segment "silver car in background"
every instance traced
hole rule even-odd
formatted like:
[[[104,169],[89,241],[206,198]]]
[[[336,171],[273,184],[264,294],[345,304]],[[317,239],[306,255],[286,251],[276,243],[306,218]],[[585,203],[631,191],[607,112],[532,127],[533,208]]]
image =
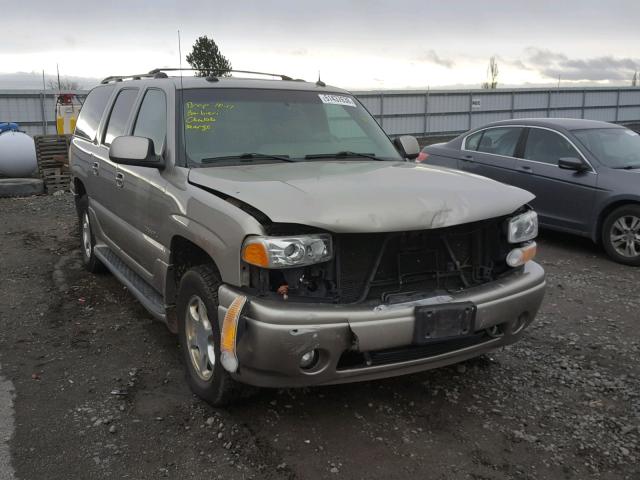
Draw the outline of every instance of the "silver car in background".
[[[609,256],[617,262],[635,266],[640,266],[640,134],[620,125],[597,121],[574,119],[545,119],[521,119],[496,122],[472,130],[447,143],[424,147],[417,160],[427,164],[445,166],[480,175],[530,191],[537,197],[531,203],[539,215],[541,226],[547,228],[588,237],[602,245]]]

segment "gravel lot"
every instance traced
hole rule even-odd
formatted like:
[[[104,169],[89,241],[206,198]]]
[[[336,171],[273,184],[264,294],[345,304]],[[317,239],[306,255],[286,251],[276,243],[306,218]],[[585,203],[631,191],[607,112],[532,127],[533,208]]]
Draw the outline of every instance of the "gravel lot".
[[[638,280],[640,271],[610,262],[599,249],[586,240],[547,232],[541,237],[539,259],[548,272],[548,294],[538,319],[520,343],[460,365],[420,374],[376,382],[299,390],[265,390],[230,409],[214,409],[191,395],[185,383],[176,340],[161,323],[155,322],[111,275],[90,276],[81,269],[75,218],[71,195],[0,200],[0,376],[14,384],[15,430],[9,444],[16,479],[124,478],[269,479],[345,478],[390,479],[422,478],[445,479],[640,479],[640,351]]]

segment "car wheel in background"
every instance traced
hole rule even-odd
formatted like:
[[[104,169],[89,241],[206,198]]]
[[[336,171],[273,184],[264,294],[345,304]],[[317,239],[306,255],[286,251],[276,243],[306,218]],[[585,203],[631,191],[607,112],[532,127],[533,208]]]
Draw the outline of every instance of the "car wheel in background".
[[[611,258],[620,263],[635,266],[640,266],[640,205],[627,205],[618,208],[608,215],[604,222],[602,232],[602,241],[606,252]]]
[[[181,277],[178,294],[177,310],[180,345],[187,372],[187,379],[192,391],[212,405],[217,406],[228,404],[241,394],[241,385],[232,379],[220,362],[220,327],[218,321],[218,289],[220,285],[219,276],[213,267],[208,265],[201,265],[190,269]]]
[[[76,206],[79,220],[79,230],[81,241],[81,246],[83,262],[85,269],[92,273],[100,273],[106,270],[101,261],[96,257],[94,252],[95,242],[95,237],[93,233],[88,208],[88,197],[84,195],[77,200]]]

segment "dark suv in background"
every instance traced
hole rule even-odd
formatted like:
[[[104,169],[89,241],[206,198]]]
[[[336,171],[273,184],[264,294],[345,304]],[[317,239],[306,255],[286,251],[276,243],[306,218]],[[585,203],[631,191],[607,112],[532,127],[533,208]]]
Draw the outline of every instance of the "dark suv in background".
[[[539,215],[541,226],[588,237],[597,243],[601,243],[610,257],[621,263],[640,266],[640,134],[622,126],[604,122],[574,119],[516,119],[489,124],[470,131],[447,143],[425,147],[418,158],[421,162],[449,167],[484,176],[530,191],[537,197],[531,203]]]

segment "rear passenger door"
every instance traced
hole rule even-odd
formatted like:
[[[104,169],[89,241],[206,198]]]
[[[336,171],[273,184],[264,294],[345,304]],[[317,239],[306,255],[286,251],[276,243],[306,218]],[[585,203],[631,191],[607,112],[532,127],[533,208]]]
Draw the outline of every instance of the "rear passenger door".
[[[515,162],[514,156],[524,130],[523,127],[505,126],[503,127],[492,127],[470,134],[463,142],[460,158],[458,162],[458,169],[484,176],[507,184],[511,184]]]
[[[577,158],[587,163],[584,157],[570,141],[561,133],[548,129],[529,127],[521,157],[516,160],[516,173],[513,184],[531,192],[537,197],[531,203],[537,211],[543,224],[578,233],[590,232],[591,211],[594,205],[597,175],[593,170],[579,172],[558,168],[559,159],[568,157]]]
[[[118,216],[118,207],[121,200],[121,192],[116,185],[116,164],[109,159],[109,151],[111,143],[117,136],[124,135],[128,127],[133,107],[139,91],[137,88],[123,88],[118,92],[112,105],[104,127],[99,133],[100,144],[96,151],[96,157],[100,163],[100,173],[98,177],[96,190],[101,202],[100,207],[101,227],[108,241],[112,242],[111,246],[126,249],[126,238],[123,233],[122,223]]]
[[[90,210],[95,214],[104,200],[98,193],[100,170],[100,157],[95,155],[99,149],[98,142],[98,129],[114,89],[112,85],[95,87],[88,96],[83,105],[77,122],[72,141],[73,148],[70,149],[70,163],[73,175],[82,181],[89,199]],[[100,224],[101,219],[97,217],[97,224]]]

